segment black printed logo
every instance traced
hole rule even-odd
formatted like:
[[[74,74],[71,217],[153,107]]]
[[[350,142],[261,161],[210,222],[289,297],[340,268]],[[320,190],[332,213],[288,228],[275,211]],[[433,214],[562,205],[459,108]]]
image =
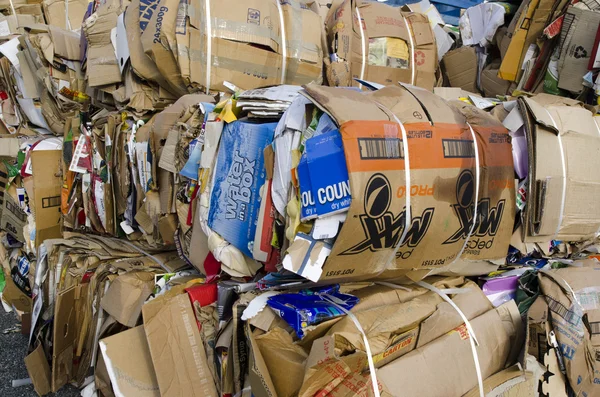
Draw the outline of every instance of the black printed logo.
[[[475,181],[471,170],[464,170],[458,178],[456,188],[456,203],[453,208],[460,222],[460,228],[443,244],[451,244],[468,237],[473,225],[474,198],[475,196]],[[485,198],[478,201],[477,212],[477,218],[472,235],[480,237],[488,235],[495,236],[499,228],[505,204],[504,198],[498,202],[497,206],[491,207],[489,198]]]
[[[404,210],[396,215],[390,210],[393,192],[390,182],[383,174],[377,173],[370,178],[365,189],[364,204],[364,214],[359,215],[365,239],[340,254],[343,255],[354,255],[368,250],[374,252],[395,247],[398,243],[404,231],[406,211]],[[433,217],[434,208],[427,208],[421,215],[412,218],[411,227],[403,244],[413,248],[422,240],[430,225]]]

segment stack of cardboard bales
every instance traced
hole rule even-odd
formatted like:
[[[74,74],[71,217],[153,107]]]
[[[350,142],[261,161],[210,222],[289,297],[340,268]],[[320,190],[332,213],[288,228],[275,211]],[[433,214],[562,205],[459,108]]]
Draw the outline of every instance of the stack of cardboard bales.
[[[592,49],[580,43],[582,26],[597,29],[593,11],[526,0],[517,12],[510,4],[483,3],[465,10],[455,30],[428,0],[397,7],[359,0],[314,1],[238,0],[98,2],[47,0],[39,4],[12,2],[0,8],[0,101],[0,182],[3,301],[31,324],[26,365],[37,394],[55,392],[68,383],[87,387],[83,394],[156,396],[479,395],[533,396],[536,391],[557,392],[549,373],[561,374],[557,387],[592,396],[597,394],[596,366],[585,359],[596,355],[597,261],[576,261],[598,251],[596,236],[600,226],[596,171],[600,150],[600,122],[580,101],[549,95],[524,96],[499,103],[478,96],[506,95],[516,89],[535,92],[555,41],[538,41],[562,32],[555,60],[558,88],[578,92],[577,75]],[[525,32],[522,18],[536,22]]]

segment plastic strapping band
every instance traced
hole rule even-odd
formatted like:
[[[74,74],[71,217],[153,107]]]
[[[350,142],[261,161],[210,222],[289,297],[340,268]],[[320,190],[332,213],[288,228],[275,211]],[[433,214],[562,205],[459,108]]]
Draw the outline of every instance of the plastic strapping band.
[[[558,225],[557,226],[554,237],[558,236],[563,220],[565,202],[566,200],[566,190],[567,180],[565,160],[564,152],[563,147],[562,140],[559,129],[554,119],[551,114],[546,107],[542,107],[546,112],[552,121],[553,125],[557,132],[559,147],[560,151],[563,180],[562,194]]]
[[[209,94],[211,79],[212,53],[212,28],[211,19],[210,4],[210,0],[205,0],[205,6],[206,28],[207,43],[206,48],[206,57],[207,61],[206,66],[206,84],[205,93]]]
[[[364,79],[364,75],[366,66],[366,47],[365,34],[363,29],[362,18],[358,7],[355,7],[356,12],[357,14],[361,37],[362,59],[360,78],[362,80]],[[361,86],[362,88],[362,83]]]
[[[445,301],[453,307],[460,316],[464,322],[467,329],[471,337],[469,339],[473,356],[477,377],[480,397],[484,397],[485,395],[483,385],[483,380],[476,346],[480,345],[477,340],[473,329],[469,321],[464,314],[456,304],[441,290],[430,284],[426,283],[422,281],[418,281],[416,284],[433,292],[437,294]]]
[[[469,123],[467,123],[473,139],[474,144],[475,158],[475,165],[476,169],[475,176],[475,191],[473,215],[473,223],[462,247],[458,254],[452,263],[459,259],[463,253],[477,225],[478,215],[479,187],[480,189],[480,162],[478,149],[478,145],[476,135],[474,131]]]
[[[386,264],[386,269],[388,268],[390,263],[394,260],[398,250],[404,242],[407,236],[412,222],[411,203],[411,197],[410,190],[411,186],[410,165],[410,161],[406,129],[402,123],[393,112],[379,102],[375,101],[376,104],[381,108],[386,110],[393,118],[400,128],[402,136],[402,142],[404,155],[405,173],[405,195],[406,199],[405,204],[405,225],[404,230],[390,258]]]
[[[12,0],[10,0],[10,4],[12,12],[15,17],[15,20],[19,21],[18,20],[18,19],[14,5]],[[17,24],[18,26],[18,21]]]
[[[65,20],[66,18],[65,25],[65,29],[67,30],[71,30],[71,27],[69,17],[69,4],[68,6],[69,0],[65,0]]]
[[[410,60],[409,64],[411,68],[411,84],[414,85],[415,83],[415,75],[416,69],[414,53],[414,46],[413,33],[404,15],[402,16],[406,27],[410,41],[410,49],[411,47],[410,54]]]
[[[287,50],[286,33],[284,17],[282,8],[281,4],[281,0],[276,0],[277,7],[279,15],[280,25],[281,31],[282,53],[282,61],[281,80],[280,84],[285,84],[286,73],[287,65]]]
[[[380,397],[379,387],[376,374],[374,364],[368,339],[360,323],[354,314],[347,310],[342,306],[336,302],[343,303],[339,299],[334,296],[327,294],[322,295],[327,301],[347,315],[352,321],[361,334],[363,339],[367,356],[374,397]]]

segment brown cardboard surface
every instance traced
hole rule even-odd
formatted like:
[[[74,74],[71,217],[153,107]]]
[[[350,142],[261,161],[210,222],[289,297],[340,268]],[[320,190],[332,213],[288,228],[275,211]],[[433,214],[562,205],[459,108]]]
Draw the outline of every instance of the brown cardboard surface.
[[[467,328],[463,325],[449,333],[380,368],[377,373],[379,381],[385,384],[393,395],[428,396],[461,396],[477,385],[477,380]],[[479,342],[478,352],[482,375],[486,378],[503,369],[509,356],[512,340],[516,333],[516,328],[521,326],[516,304],[512,301],[502,306],[490,311],[470,321]],[[516,317],[511,315],[510,311],[517,312]]]
[[[40,342],[37,347],[30,354],[25,357],[25,363],[30,379],[31,377],[35,392],[42,396],[51,393],[51,378],[50,367],[45,355],[43,347]]]
[[[76,323],[75,316],[76,287],[71,287],[58,293],[56,297],[54,315],[53,340],[52,375],[52,391],[55,392],[71,380],[74,375],[72,367],[73,363],[74,347],[78,326]]]
[[[284,28],[286,37],[285,83],[302,85],[322,80],[322,63],[324,51],[322,44],[323,27],[316,4],[310,3],[302,7],[295,1],[282,4],[283,26],[280,26],[279,12],[274,0],[250,0],[240,8],[235,0],[211,0],[210,5],[210,14],[220,23],[212,25],[211,42],[211,56],[212,60],[209,77],[207,76],[206,43],[207,45],[206,25],[199,17],[198,12],[205,13],[205,2],[198,2],[196,16],[189,17],[189,52],[180,51],[178,61],[185,64],[188,57],[188,63],[180,69],[189,85],[202,87],[209,84],[211,90],[224,90],[223,82],[228,81],[244,89],[281,84],[283,61],[283,46],[279,44]]]
[[[158,83],[163,88],[168,90],[173,89],[169,84],[167,79],[162,75],[154,62],[149,56],[144,53],[143,47],[141,41],[140,18],[140,0],[133,0],[126,9],[124,18],[127,35],[127,41],[130,54],[130,62],[134,72],[142,78],[149,81]]]
[[[596,332],[600,318],[600,306],[599,302],[600,292],[600,266],[596,260],[588,260],[581,263],[581,267],[571,267],[563,269],[553,269],[546,272],[539,273],[541,291],[549,310],[549,322],[555,334],[566,371],[567,378],[576,395],[596,395],[600,389],[597,379],[600,368],[600,364],[596,359],[600,351],[600,342]]]
[[[495,97],[499,95],[506,95],[509,91],[510,86],[510,82],[509,82],[498,77],[500,62],[493,62],[484,68],[481,73],[480,79],[480,83],[481,89],[486,97]]]
[[[520,370],[516,365],[496,373],[483,381],[483,387],[486,396],[517,397],[536,397],[537,383],[532,373]],[[478,386],[462,397],[475,397],[480,396]]]
[[[360,0],[347,0],[332,4],[330,18],[326,21],[327,29],[327,41],[331,52],[337,56],[337,60],[326,62],[329,84],[342,86],[359,85],[352,79],[361,78],[382,84],[395,84],[400,81],[432,90],[435,82],[435,71],[437,67],[437,52],[434,36],[426,14],[401,12],[399,8],[376,2],[368,2]],[[393,41],[394,45],[387,43],[385,64],[370,57],[375,41],[381,38]],[[360,14],[361,24],[356,23],[359,19],[357,13]]]
[[[102,308],[120,323],[129,327],[135,327],[142,312],[142,306],[151,293],[154,287],[154,273],[146,272],[129,272],[119,276],[111,282],[110,286],[102,298],[101,303]]]
[[[66,22],[66,15],[67,5],[65,5],[65,0],[43,0],[42,5],[47,24],[50,26],[54,26],[66,29],[76,29],[80,27],[82,21],[88,5],[88,0],[68,0],[68,12],[69,26]]]
[[[578,9],[572,6],[568,8],[562,28],[560,36],[565,38],[561,41],[561,50],[558,69],[559,75],[558,88],[574,92],[579,92],[583,90],[583,77],[588,71],[588,65],[590,58],[594,53],[594,44],[596,35],[590,32],[596,32],[600,23],[600,13],[594,11]]]
[[[277,394],[267,366],[263,358],[253,333],[248,323],[246,326],[246,335],[250,345],[249,352],[250,352],[249,373],[249,382],[252,388],[253,393],[258,397],[268,396],[271,397],[277,397]]]
[[[60,176],[60,170],[62,155],[62,151],[54,150],[34,150],[31,154],[33,186],[35,192],[34,209],[36,228],[36,234],[35,245],[38,246],[46,239],[60,238],[62,235],[60,222],[61,222],[60,206],[62,179]]]
[[[296,395],[300,389],[304,375],[304,369],[305,362],[308,356],[302,348],[294,344],[291,335],[282,329],[277,327],[271,331],[262,335],[256,336],[255,340],[266,366],[268,372],[273,382],[278,397],[291,397]]]
[[[600,138],[596,121],[591,112],[582,107],[577,101],[539,93],[536,97],[519,99],[519,106],[524,117],[529,156],[529,199],[525,211],[524,237],[526,242],[542,242],[557,238],[562,240],[573,241],[583,240],[594,235],[600,226],[600,205],[593,197],[600,193],[600,176],[593,170],[600,165]],[[562,166],[561,145],[565,164],[564,171]]]
[[[158,385],[151,358],[150,353],[143,326],[139,326],[101,340],[100,347],[111,381],[113,389],[121,396],[160,397]]]
[[[158,310],[147,310],[145,305],[142,309],[144,320],[144,327],[157,378],[161,396],[168,397],[178,396],[217,397],[217,392],[206,360],[206,355],[189,298],[185,292],[170,299],[164,299],[153,308]]]
[[[477,57],[474,47],[464,46],[446,53],[442,60],[447,77],[452,87],[457,87],[470,92],[477,92],[477,82],[478,66]]]
[[[80,35],[74,32],[62,29],[58,27],[50,25],[49,30],[54,48],[54,54],[65,59],[78,61],[81,57],[80,48]]]

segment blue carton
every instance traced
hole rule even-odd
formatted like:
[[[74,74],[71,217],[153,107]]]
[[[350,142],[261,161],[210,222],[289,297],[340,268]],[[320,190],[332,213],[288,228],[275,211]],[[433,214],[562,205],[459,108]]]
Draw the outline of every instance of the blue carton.
[[[299,183],[301,206],[301,221],[303,222],[317,217],[317,211],[312,190],[312,186],[309,173],[306,152],[302,155],[297,167],[297,171]]]
[[[300,186],[302,201],[308,203],[310,211],[316,210],[317,217],[342,212],[349,208],[351,200],[350,186],[342,140],[339,130],[333,130],[311,138],[307,140],[305,154],[310,188],[302,182],[302,174],[306,171],[299,169]]]
[[[263,151],[272,141],[277,123],[264,123],[260,124],[247,121],[237,121],[225,126],[222,135],[214,173],[213,185],[208,220],[208,226],[247,256],[252,257],[252,246],[254,241],[260,207],[260,189],[265,182],[266,176]]]

